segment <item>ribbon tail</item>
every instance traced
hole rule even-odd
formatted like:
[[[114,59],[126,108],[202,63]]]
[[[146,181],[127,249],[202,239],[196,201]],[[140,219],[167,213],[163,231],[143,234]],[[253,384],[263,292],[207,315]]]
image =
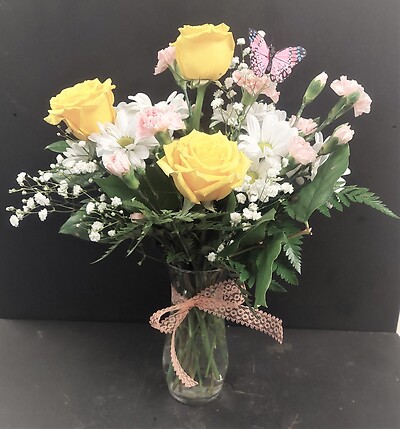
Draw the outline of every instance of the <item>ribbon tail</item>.
[[[196,386],[198,383],[185,372],[180,363],[177,357],[175,347],[175,336],[177,327],[173,330],[171,338],[171,348],[170,352],[172,365],[175,372],[179,379],[185,387],[189,387],[188,388]]]
[[[229,307],[209,310],[205,310],[217,316],[262,332],[270,336],[281,344],[283,341],[283,329],[282,320],[270,314],[260,310],[252,309],[242,305],[235,307]]]

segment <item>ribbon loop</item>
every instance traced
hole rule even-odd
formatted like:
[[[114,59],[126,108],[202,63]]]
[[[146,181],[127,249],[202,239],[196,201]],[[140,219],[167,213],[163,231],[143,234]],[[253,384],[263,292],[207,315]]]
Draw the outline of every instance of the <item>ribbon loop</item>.
[[[163,333],[172,334],[171,341],[171,359],[172,365],[178,377],[184,386],[188,387],[192,387],[199,384],[186,373],[180,364],[176,354],[175,345],[175,335],[178,328],[189,312],[191,308],[196,307],[215,316],[241,324],[269,335],[280,343],[283,341],[283,329],[281,320],[272,315],[256,309],[252,309],[243,305],[244,299],[237,284],[231,280],[215,284],[205,289],[190,299],[186,299],[173,290],[173,301],[175,305],[156,311],[150,318],[150,325]],[[171,313],[162,320],[161,319],[166,313]]]

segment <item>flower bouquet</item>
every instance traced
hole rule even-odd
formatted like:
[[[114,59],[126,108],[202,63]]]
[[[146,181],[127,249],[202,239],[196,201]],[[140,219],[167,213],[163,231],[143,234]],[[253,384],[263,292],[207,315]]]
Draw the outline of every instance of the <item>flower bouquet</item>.
[[[317,211],[329,217],[332,209],[341,210],[353,203],[364,203],[392,217],[397,217],[368,189],[346,184],[343,176],[348,175],[349,143],[354,133],[349,124],[336,121],[353,109],[355,117],[370,111],[371,99],[360,84],[343,76],[329,84],[339,99],[324,118],[306,118],[302,114],[323,90],[329,78],[325,72],[314,78],[306,88],[298,110],[290,115],[276,107],[280,97],[278,86],[307,54],[301,45],[277,50],[266,42],[263,31],[250,30],[248,47],[244,38],[234,39],[227,25],[184,26],[175,42],[159,52],[154,75],[170,70],[179,90],[155,105],[146,94],[138,93],[115,106],[112,80],[88,80],[65,89],[50,100],[50,109],[45,121],[58,126],[60,139],[45,148],[57,153],[54,163],[34,176],[21,172],[16,179],[20,188],[9,190],[23,195],[21,208],[9,207],[11,224],[16,227],[26,216],[37,215],[42,222],[53,212],[67,212],[69,216],[60,229],[60,233],[110,245],[101,259],[125,242],[128,256],[136,251],[142,258],[151,257],[143,244],[149,239],[162,251],[162,261],[169,265],[172,287],[172,306],[154,313],[149,323],[167,335],[163,356],[163,363],[169,390],[179,401],[193,403],[209,401],[220,392],[228,364],[228,355],[225,336],[225,319],[257,329],[282,342],[282,325],[280,320],[259,308],[267,306],[266,293],[286,291],[285,284],[297,284],[301,266],[301,247],[304,236],[311,234],[310,217]],[[212,102],[205,102],[207,90]]]

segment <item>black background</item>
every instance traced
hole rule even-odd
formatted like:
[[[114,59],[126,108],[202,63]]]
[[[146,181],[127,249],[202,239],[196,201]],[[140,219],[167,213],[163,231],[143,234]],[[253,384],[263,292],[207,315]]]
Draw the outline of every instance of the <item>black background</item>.
[[[56,139],[56,129],[43,121],[50,98],[64,88],[86,79],[111,77],[117,86],[115,93],[117,103],[138,92],[145,92],[155,101],[165,99],[175,88],[170,74],[152,75],[158,50],[177,38],[177,27],[186,24],[227,22],[236,38],[246,36],[248,27],[266,30],[271,35],[277,48],[299,43],[308,50],[307,57],[281,86],[280,108],[295,114],[307,83],[321,71],[327,71],[331,81],[343,74],[360,81],[373,99],[372,112],[355,120],[351,113],[343,119],[351,122],[356,134],[352,142],[349,183],[367,187],[375,192],[394,210],[400,213],[398,177],[399,149],[399,4],[397,0],[374,1],[370,0],[224,1],[176,1],[150,0],[144,1],[102,0],[1,0],[0,5],[0,121],[1,144],[0,195],[2,206],[18,205],[19,198],[7,193],[8,188],[16,186],[14,179],[20,171],[34,172],[52,163],[52,154],[42,149]],[[169,303],[168,279],[164,266],[150,261],[138,268],[134,259],[125,259],[122,251],[95,265],[89,264],[103,253],[103,246],[56,234],[64,218],[52,217],[43,224],[37,219],[26,219],[17,230],[9,225],[9,213],[0,211],[1,256],[0,317],[80,320],[145,321],[153,311]],[[285,326],[302,328],[395,331],[399,307],[399,222],[363,206],[353,206],[344,213],[334,213],[332,221],[316,214],[311,223],[315,234],[305,240],[301,283],[287,294],[269,296],[270,311],[283,318]],[[327,112],[337,98],[328,87],[313,108],[304,113],[306,118]]]

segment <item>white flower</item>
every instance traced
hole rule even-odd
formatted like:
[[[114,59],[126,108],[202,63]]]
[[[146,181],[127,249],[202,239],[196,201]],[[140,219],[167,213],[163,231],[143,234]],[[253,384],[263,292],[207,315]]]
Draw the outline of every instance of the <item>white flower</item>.
[[[236,56],[232,58],[231,64],[231,68],[233,68],[240,62],[239,57]]]
[[[107,234],[108,234],[109,237],[114,237],[116,235],[116,231],[114,230],[109,230]]]
[[[214,109],[216,109],[223,106],[224,102],[222,98],[215,98],[211,103],[211,107]]]
[[[50,172],[44,172],[43,174],[43,171],[40,175],[39,179],[41,182],[45,182],[49,181],[52,177],[52,173]]]
[[[98,124],[100,133],[91,134],[88,138],[97,143],[96,150],[98,156],[102,157],[107,154],[112,154],[116,151],[124,151],[128,157],[133,167],[140,167],[145,168],[145,164],[144,160],[148,158],[150,154],[150,150],[158,145],[157,140],[153,137],[148,137],[138,140],[136,138],[136,129],[137,119],[136,115],[129,114],[127,110],[119,110],[116,115],[115,124],[110,123]]]
[[[89,202],[86,207],[86,212],[87,214],[91,214],[95,209],[96,207],[94,203],[93,202]]]
[[[98,211],[101,213],[102,213],[106,210],[107,206],[108,205],[104,202],[101,202],[96,204],[97,206]]]
[[[234,212],[230,214],[230,221],[232,226],[234,226],[238,225],[241,221],[241,214],[236,212]]]
[[[122,204],[122,200],[117,196],[111,198],[111,204],[113,207],[117,207]]]
[[[243,55],[245,56],[250,54],[251,50],[250,47],[246,47],[243,51]]]
[[[48,213],[47,209],[45,208],[44,208],[38,212],[38,216],[41,221],[45,221],[47,217]]]
[[[99,232],[95,231],[91,231],[89,234],[89,237],[90,241],[94,242],[98,242],[101,238],[101,234],[100,236]]]
[[[271,111],[265,113],[260,121],[252,114],[248,114],[246,118],[246,122],[243,128],[247,131],[247,134],[241,134],[239,137],[239,143],[238,148],[244,152],[251,160],[259,160],[260,158],[273,156],[286,157],[289,152],[289,141],[291,137],[299,135],[297,128],[292,128],[286,118],[286,113],[282,111]]]
[[[47,197],[43,194],[39,192],[38,192],[34,194],[34,199],[37,204],[42,206],[46,206],[50,205],[50,201],[48,197]]]
[[[210,252],[207,256],[208,261],[213,262],[216,260],[216,255],[217,257],[216,253],[212,252]]]
[[[217,253],[219,253],[223,251],[225,247],[223,244],[220,244],[217,249]]]
[[[19,186],[23,186],[23,182],[24,182],[26,177],[26,173],[24,172],[22,172],[18,174],[16,180]]]
[[[284,193],[288,193],[290,194],[294,192],[294,188],[293,187],[290,183],[285,182],[281,184],[281,189]]]
[[[226,89],[230,89],[232,86],[234,82],[233,78],[231,77],[227,77],[224,82],[224,83]]]
[[[62,180],[59,185],[57,189],[57,193],[61,196],[65,198],[68,198],[68,183],[66,180]]]
[[[238,193],[236,196],[236,198],[239,204],[244,204],[246,201],[246,195],[242,193]]]
[[[34,209],[35,205],[35,202],[33,198],[31,197],[29,198],[28,199],[26,203],[26,207],[31,210]]]
[[[237,43],[238,46],[243,45],[246,43],[244,38],[238,38],[236,43]]]
[[[227,93],[228,98],[233,98],[237,93],[232,89]]]
[[[235,102],[232,107],[233,109],[234,110],[239,113],[243,111],[243,104],[241,103]]]
[[[79,185],[77,184],[73,186],[73,195],[76,197],[80,195],[83,190],[83,188]]]
[[[19,220],[17,216],[16,215],[12,215],[9,220],[12,226],[14,227],[18,227],[19,225]]]
[[[217,90],[213,93],[213,97],[215,98],[219,98],[223,95],[223,91],[219,89]]]
[[[255,212],[259,211],[258,210],[258,205],[254,203],[250,203],[248,207],[249,210]]]
[[[106,199],[106,193],[105,195],[104,193],[100,195],[99,200],[99,201],[104,202]]]
[[[95,232],[98,231],[102,230],[104,226],[104,224],[102,222],[96,221],[92,224],[91,229],[91,230]]]

